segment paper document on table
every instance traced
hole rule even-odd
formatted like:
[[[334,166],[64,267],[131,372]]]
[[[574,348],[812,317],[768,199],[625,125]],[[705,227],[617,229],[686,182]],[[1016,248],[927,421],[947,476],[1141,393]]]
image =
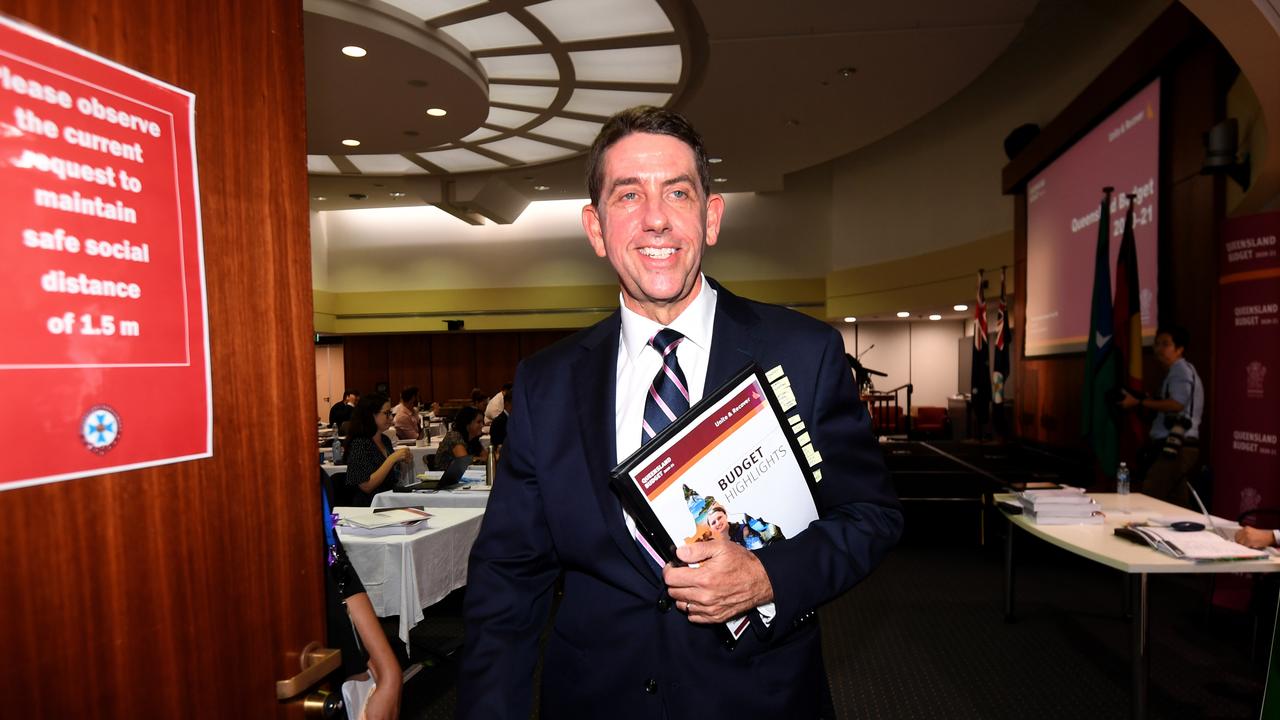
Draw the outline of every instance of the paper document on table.
[[[1164,527],[1134,527],[1143,535],[1153,536],[1170,549],[1173,556],[1191,560],[1229,560],[1264,559],[1269,556],[1265,551],[1257,550],[1229,541],[1210,531],[1198,531],[1184,532]]]
[[[338,529],[340,533],[354,536],[373,537],[395,535],[408,535],[428,528],[428,520],[432,514],[421,509],[409,507],[401,508],[386,508],[338,507],[333,510],[339,517]]]

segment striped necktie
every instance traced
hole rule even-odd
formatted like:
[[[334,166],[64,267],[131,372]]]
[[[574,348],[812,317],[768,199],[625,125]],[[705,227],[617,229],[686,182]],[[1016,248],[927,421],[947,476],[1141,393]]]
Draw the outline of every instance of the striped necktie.
[[[648,343],[662,355],[663,365],[648,390],[642,425],[642,444],[648,442],[690,407],[688,385],[678,362],[676,350],[684,336],[676,330],[664,327]]]

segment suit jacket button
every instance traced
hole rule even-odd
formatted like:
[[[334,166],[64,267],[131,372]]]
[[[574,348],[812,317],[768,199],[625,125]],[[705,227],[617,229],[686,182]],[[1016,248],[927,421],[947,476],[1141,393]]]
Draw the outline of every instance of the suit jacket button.
[[[667,597],[663,597],[657,601],[657,608],[660,612],[664,613],[668,612],[671,608],[672,603]]]
[[[656,679],[651,678],[646,681],[645,687],[645,691],[649,694],[656,694],[658,689],[658,684]]]

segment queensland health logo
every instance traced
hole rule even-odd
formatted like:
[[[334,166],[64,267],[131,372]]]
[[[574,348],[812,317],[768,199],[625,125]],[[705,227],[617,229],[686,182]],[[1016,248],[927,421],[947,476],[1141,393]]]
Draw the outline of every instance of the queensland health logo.
[[[118,414],[111,406],[101,404],[90,408],[83,418],[81,425],[81,437],[87,447],[90,451],[100,455],[107,453],[115,447],[120,435],[120,419]]]

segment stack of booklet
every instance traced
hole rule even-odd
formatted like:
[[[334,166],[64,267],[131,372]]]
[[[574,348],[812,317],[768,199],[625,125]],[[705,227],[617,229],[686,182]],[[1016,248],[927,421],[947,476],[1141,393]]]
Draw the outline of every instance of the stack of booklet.
[[[1029,518],[1034,522],[1041,525],[1096,524],[1102,524],[1104,519],[1096,502],[1084,492],[1083,488],[1071,487],[1063,487],[1054,489],[1028,489],[1016,494]]]
[[[402,535],[409,535],[428,528],[428,520],[432,515],[421,508],[388,508],[338,507],[333,510],[339,518],[337,526],[343,535],[362,537],[372,537]]]

